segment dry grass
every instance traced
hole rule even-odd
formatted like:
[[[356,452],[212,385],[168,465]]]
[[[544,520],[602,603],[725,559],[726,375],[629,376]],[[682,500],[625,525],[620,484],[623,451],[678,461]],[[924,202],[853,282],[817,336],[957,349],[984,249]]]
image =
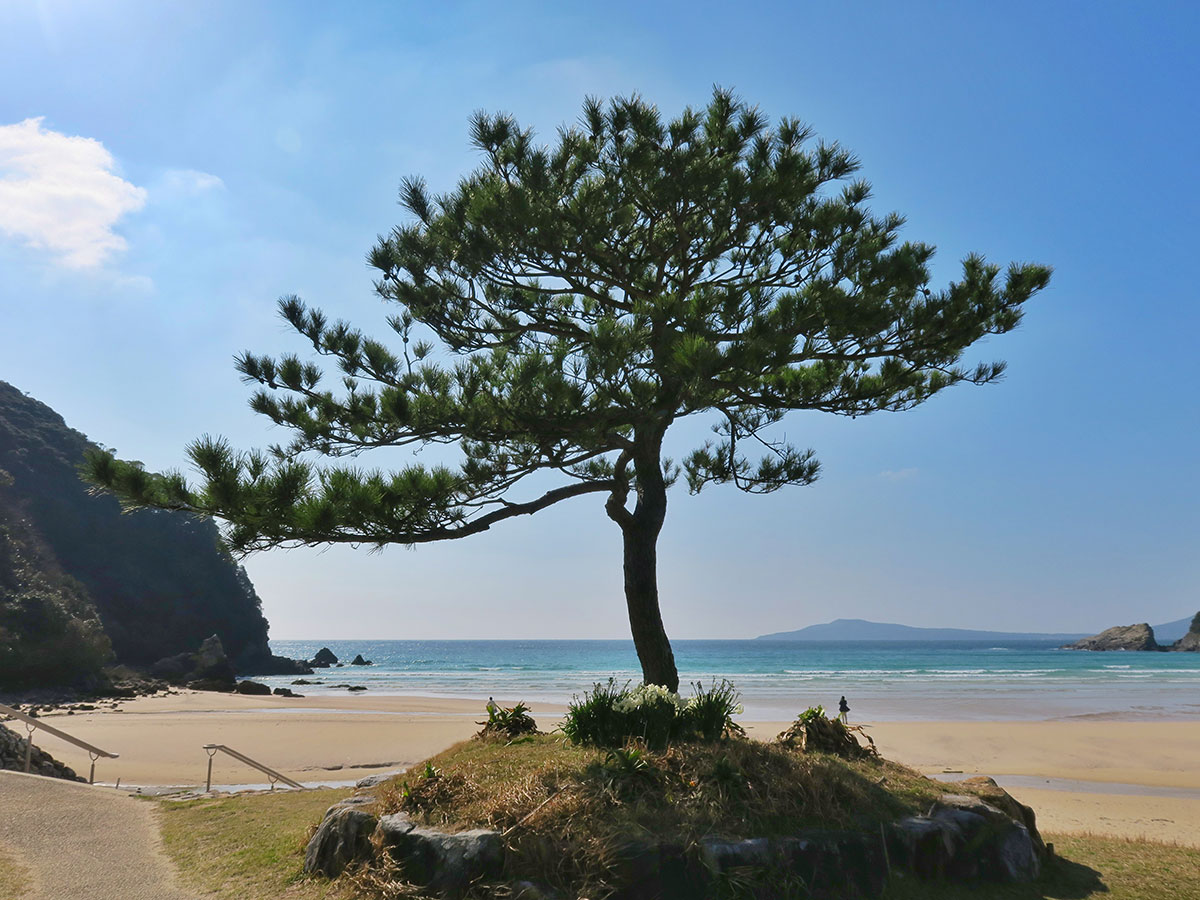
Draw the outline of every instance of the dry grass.
[[[0,848],[0,900],[17,900],[27,895],[30,882],[27,870],[16,861],[12,855]]]
[[[308,791],[286,791],[184,801],[162,801],[160,819],[165,848],[186,884],[212,897],[233,900],[336,900],[352,896],[346,884],[302,877],[303,853],[310,832],[329,806],[349,793],[345,788]]]
[[[665,838],[687,846],[705,836],[750,837],[790,834],[801,828],[876,828],[880,822],[921,811],[948,788],[904,767],[877,758],[850,762],[827,754],[797,752],[778,745],[743,739],[704,744],[679,744],[661,753],[635,749],[611,753],[573,745],[543,734],[513,745],[475,740],[456,745],[379,789],[381,812],[403,811],[424,824],[450,831],[484,827],[509,832],[513,877],[532,878],[561,887],[586,885],[600,889],[618,844],[631,838]]]
[[[720,746],[707,755],[692,747],[686,764],[673,752],[654,758],[652,776],[660,782],[635,796],[602,772],[606,754],[541,739],[512,747],[470,741],[432,759],[441,776],[425,779],[419,766],[408,775],[409,784],[446,780],[445,786],[424,789],[443,798],[447,805],[427,819],[443,818],[442,827],[504,826],[537,809],[538,797],[557,796],[511,836],[518,850],[537,851],[537,844],[529,838],[557,823],[570,828],[577,844],[590,828],[600,828],[594,849],[603,850],[598,836],[610,826],[592,816],[623,816],[649,827],[665,814],[655,798],[665,799],[668,782],[720,757]],[[302,879],[303,843],[327,807],[348,794],[345,789],[307,792],[283,792],[162,804],[165,843],[185,882],[206,896],[243,900],[350,900],[360,898],[417,898],[423,895],[383,869],[331,881]],[[1042,880],[1034,885],[961,887],[897,880],[889,887],[885,900],[1196,900],[1200,897],[1200,849],[1092,835],[1046,835],[1055,845],[1059,857],[1049,865]],[[891,763],[848,764],[826,759],[810,759],[799,770],[818,780],[833,778],[842,786],[813,787],[807,801],[811,816],[847,790],[884,778],[896,808],[921,808],[941,787]],[[686,818],[695,825],[719,823],[724,834],[732,830],[721,811],[722,795],[744,823],[762,824],[770,820],[748,809],[764,799],[778,814],[783,804],[760,791],[719,786],[711,781],[688,786],[692,810]],[[590,859],[533,859],[526,862],[555,870],[561,881]],[[0,861],[0,898],[22,896],[10,879],[16,870]],[[403,802],[402,778],[381,792],[382,802],[392,806]],[[764,757],[770,767],[785,766],[773,753]],[[840,821],[850,824],[856,817],[842,810]],[[582,787],[565,794],[572,778]],[[546,784],[560,788],[551,795]]]

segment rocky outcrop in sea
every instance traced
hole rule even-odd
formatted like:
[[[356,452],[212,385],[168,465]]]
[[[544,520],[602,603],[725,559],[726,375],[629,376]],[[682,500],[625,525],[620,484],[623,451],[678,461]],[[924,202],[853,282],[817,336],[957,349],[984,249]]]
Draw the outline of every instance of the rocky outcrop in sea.
[[[1160,649],[1155,639],[1153,630],[1148,623],[1135,624],[1137,625],[1117,626],[1106,630],[1098,634],[1067,645],[1063,649],[1106,651],[1124,650],[1129,651],[1154,651]]]

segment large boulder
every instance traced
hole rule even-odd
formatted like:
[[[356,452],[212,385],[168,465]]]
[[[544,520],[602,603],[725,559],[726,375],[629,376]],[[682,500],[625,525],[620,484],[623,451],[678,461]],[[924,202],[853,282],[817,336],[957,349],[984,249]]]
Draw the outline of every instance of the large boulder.
[[[272,691],[270,687],[261,683],[248,680],[244,680],[237,683],[236,690],[237,693],[247,695],[271,695]]]
[[[893,823],[888,836],[888,850],[892,865],[911,872],[921,878],[935,880],[945,879],[969,884],[982,882],[1025,883],[1036,880],[1040,873],[1044,849],[1040,837],[1035,838],[1023,822],[1014,819],[1001,809],[973,795],[945,795],[931,809],[928,815],[911,817]]]
[[[1067,645],[1062,649],[1105,651],[1127,650],[1132,651],[1152,651],[1160,649],[1155,639],[1153,630],[1149,624],[1143,623],[1135,625],[1119,626],[1110,628],[1098,634]]]
[[[826,832],[812,831],[788,837],[762,838],[736,841],[708,838],[701,841],[700,857],[710,881],[709,890],[704,894],[692,894],[684,896],[722,896],[717,885],[753,870],[769,883],[774,880],[798,882],[806,887],[804,896],[814,898],[881,897],[886,884],[886,862],[878,835],[853,832]]]
[[[305,854],[304,871],[308,875],[318,874],[333,878],[339,875],[353,862],[369,859],[372,855],[371,836],[377,826],[376,817],[350,804],[343,803],[330,807],[307,846]]]
[[[338,663],[338,658],[328,647],[323,647],[314,655],[313,659],[308,662],[308,665],[314,668],[327,668]]]
[[[1035,811],[1029,806],[1018,801],[1002,788],[990,777],[980,776],[966,779],[960,783],[965,787],[969,787],[975,796],[1007,815],[1011,819],[1024,825],[1029,834],[1035,850],[1040,859],[1045,857],[1046,846],[1037,827]]]
[[[226,655],[220,638],[214,634],[202,641],[197,651],[193,653],[182,653],[160,659],[152,665],[150,671],[153,676],[164,679],[174,684],[182,684],[195,681],[219,683],[226,683],[232,687],[236,679],[235,669]]]
[[[236,673],[232,664],[226,654],[219,637],[215,634],[203,640],[195,656],[195,664],[194,677],[198,679],[220,679],[227,680],[236,678]]]
[[[498,878],[503,873],[504,845],[499,832],[482,829],[453,833],[446,833],[419,827],[401,813],[380,817],[374,839],[400,868],[405,879],[433,893],[454,898],[462,897],[474,882]]]
[[[357,654],[351,662],[350,665],[365,666],[373,665],[372,661],[366,660],[361,654]]]

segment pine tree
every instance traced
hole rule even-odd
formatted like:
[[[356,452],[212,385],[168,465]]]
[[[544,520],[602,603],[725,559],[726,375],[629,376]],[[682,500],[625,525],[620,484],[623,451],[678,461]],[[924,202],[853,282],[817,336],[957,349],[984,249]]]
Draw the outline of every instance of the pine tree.
[[[598,494],[623,536],[625,593],[631,629],[646,682],[677,690],[678,674],[658,606],[656,547],[671,485],[681,476],[692,493],[718,483],[756,494],[813,482],[819,471],[814,454],[772,437],[771,429],[792,409],[852,416],[910,409],[957,382],[989,383],[1001,376],[1003,363],[962,366],[962,353],[980,338],[1016,328],[1024,302],[1049,282],[1049,268],[1026,263],[1002,269],[973,254],[963,261],[962,279],[930,290],[931,245],[899,241],[900,215],[872,215],[855,156],[788,117],[772,128],[763,113],[720,88],[704,110],[688,109],[668,122],[642,98],[585,101],[581,120],[544,147],[507,115],[475,114],[470,127],[483,164],[447,193],[432,194],[419,177],[404,181],[399,195],[412,219],[381,239],[369,255],[379,296],[397,306],[388,324],[399,340],[390,347],[290,296],[278,304],[283,319],[342,372],[340,387],[327,389],[322,367],[291,354],[275,358],[246,353],[236,362],[246,381],[259,385],[251,407],[295,434],[289,445],[239,454],[224,439],[201,438],[187,449],[203,481],[191,487],[179,473],[155,475],[101,452],[89,459],[89,478],[135,505],[188,509],[225,520],[227,540],[236,551],[333,543],[408,545],[467,537],[574,497]],[[458,466],[411,465],[387,474],[313,459],[355,457],[369,450],[451,444],[460,452]],[[663,455],[671,424],[695,414],[712,417],[715,437],[674,463]],[[521,489],[553,472],[561,483],[531,497]]]

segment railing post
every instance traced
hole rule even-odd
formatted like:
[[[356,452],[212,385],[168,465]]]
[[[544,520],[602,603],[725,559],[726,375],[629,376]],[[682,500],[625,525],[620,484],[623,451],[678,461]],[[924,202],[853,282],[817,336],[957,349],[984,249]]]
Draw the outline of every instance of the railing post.
[[[27,775],[30,771],[31,766],[32,740],[32,734],[36,726],[26,723],[27,736],[27,740],[24,763],[24,771]]]
[[[206,784],[206,793],[211,791],[211,786],[213,762],[213,757],[217,751],[216,747],[211,748],[205,747],[208,757]]]

